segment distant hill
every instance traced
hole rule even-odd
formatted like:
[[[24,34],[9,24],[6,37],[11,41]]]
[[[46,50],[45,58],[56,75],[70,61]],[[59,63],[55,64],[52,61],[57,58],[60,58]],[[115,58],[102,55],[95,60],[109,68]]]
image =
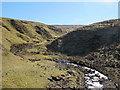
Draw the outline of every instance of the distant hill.
[[[61,29],[64,33],[68,33],[75,30],[76,29],[82,27],[84,25],[52,25],[54,26]]]

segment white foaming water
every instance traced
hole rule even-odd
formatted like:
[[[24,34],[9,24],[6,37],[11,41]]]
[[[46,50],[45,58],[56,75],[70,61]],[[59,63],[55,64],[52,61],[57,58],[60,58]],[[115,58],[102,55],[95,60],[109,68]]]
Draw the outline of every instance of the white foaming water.
[[[103,86],[100,82],[101,79],[105,79],[104,80],[108,79],[108,77],[97,71],[93,69],[86,67],[83,68],[86,70],[92,71],[89,73],[85,74],[85,84],[88,89],[93,89],[94,88],[96,90],[102,90]]]

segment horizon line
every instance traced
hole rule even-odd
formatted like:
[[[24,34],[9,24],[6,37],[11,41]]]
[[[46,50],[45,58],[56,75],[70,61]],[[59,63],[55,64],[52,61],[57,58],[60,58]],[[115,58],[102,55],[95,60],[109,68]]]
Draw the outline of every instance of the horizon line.
[[[1,18],[5,18],[12,19],[19,20],[23,21],[21,20],[26,21],[34,22],[39,23],[40,23],[48,25],[80,25],[85,26],[83,25],[88,25],[101,22],[112,20],[115,20],[115,18],[113,19],[114,18],[110,19],[109,19],[98,21],[92,23],[86,24],[48,24],[41,21],[29,20],[16,18],[4,17],[0,17]],[[119,19],[120,19],[120,18],[116,18]]]

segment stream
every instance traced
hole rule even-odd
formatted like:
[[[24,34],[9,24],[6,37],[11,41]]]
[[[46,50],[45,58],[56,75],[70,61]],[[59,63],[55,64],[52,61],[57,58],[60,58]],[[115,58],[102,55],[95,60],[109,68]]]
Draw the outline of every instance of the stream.
[[[85,80],[84,83],[86,88],[89,89],[102,90],[104,87],[105,86],[101,83],[104,82],[106,80],[108,80],[108,77],[103,74],[99,72],[94,69],[93,69],[86,67],[82,66],[82,70],[83,68],[85,72],[86,71],[84,79]],[[68,65],[75,66],[73,67],[78,67],[78,65],[77,64],[69,63],[65,63]]]
[[[72,63],[70,61],[66,60],[62,61],[53,60],[51,61],[55,61],[55,62],[60,64],[64,64],[74,67],[81,68],[80,71],[82,68],[82,72],[83,70],[85,74],[84,81],[85,88],[91,90],[103,90],[105,88],[115,88],[115,87],[112,81],[108,79],[109,78],[100,72],[94,69],[87,67]]]

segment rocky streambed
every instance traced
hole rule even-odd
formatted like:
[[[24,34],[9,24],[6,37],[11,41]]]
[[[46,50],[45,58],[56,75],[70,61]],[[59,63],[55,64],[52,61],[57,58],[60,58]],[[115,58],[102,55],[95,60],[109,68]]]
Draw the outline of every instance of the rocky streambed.
[[[89,67],[83,66],[69,62],[68,60],[56,61],[58,60],[51,60],[54,61],[60,64],[64,64],[71,67],[77,68],[81,71],[84,72],[84,87],[87,89],[92,90],[96,90],[111,89],[115,89],[116,88],[114,84],[107,76],[96,70]]]
[[[111,89],[115,88],[115,86],[113,82],[106,76],[100,72],[94,69],[88,67],[82,66],[72,63],[67,63],[65,64],[70,65],[76,67],[81,68],[81,69],[85,74],[84,80],[84,84],[86,89],[89,89],[94,90],[92,89],[97,90],[104,90],[102,89],[107,88]]]

